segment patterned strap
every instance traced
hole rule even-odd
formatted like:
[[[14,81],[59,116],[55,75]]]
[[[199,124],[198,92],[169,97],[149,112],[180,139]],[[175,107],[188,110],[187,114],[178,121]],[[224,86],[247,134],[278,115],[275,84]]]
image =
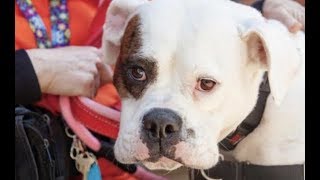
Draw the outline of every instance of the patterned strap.
[[[38,48],[47,48],[63,46],[69,45],[70,39],[69,17],[67,6],[67,0],[50,0],[50,11],[51,15],[50,18],[51,22],[52,38],[52,43],[48,36],[46,28],[40,16],[37,12],[34,6],[30,0],[16,0],[16,2],[24,16],[28,20],[30,27],[33,32],[36,39],[37,44]]]
[[[69,45],[70,35],[69,22],[69,18],[67,6],[67,0],[52,0],[50,1],[50,5],[51,17],[50,15],[52,34],[52,46],[54,47],[65,46]]]

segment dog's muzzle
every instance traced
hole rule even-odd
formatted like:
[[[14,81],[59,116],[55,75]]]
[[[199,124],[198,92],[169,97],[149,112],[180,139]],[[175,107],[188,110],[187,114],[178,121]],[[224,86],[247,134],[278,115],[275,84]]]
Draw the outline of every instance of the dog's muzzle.
[[[148,148],[149,149],[150,161],[157,161],[160,157],[164,156],[174,160],[175,146],[181,139],[180,135],[181,135],[182,120],[180,116],[172,110],[163,108],[154,108],[144,115],[142,122],[143,127],[141,133],[141,138]]]

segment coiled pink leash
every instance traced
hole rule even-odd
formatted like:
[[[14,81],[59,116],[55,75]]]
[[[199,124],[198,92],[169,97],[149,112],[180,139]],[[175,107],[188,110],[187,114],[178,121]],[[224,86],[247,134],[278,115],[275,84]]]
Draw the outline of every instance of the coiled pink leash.
[[[101,147],[101,145],[98,139],[92,135],[92,134],[85,126],[75,119],[73,115],[71,110],[70,101],[69,97],[64,96],[60,96],[59,99],[59,103],[61,111],[62,114],[65,120],[68,125],[74,132],[79,138],[81,140],[91,149],[97,152]]]
[[[78,97],[81,103],[96,113],[100,115],[118,122],[120,122],[120,112],[108,107],[98,103],[86,97]]]

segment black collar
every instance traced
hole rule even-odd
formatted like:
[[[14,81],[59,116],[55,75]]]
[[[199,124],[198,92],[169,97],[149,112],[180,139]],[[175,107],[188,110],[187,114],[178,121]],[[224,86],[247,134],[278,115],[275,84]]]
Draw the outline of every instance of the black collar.
[[[300,164],[292,165],[268,166],[257,165],[251,164],[244,162],[238,162],[226,161],[222,160],[214,167],[210,169],[200,172],[200,170],[191,169],[189,172],[189,176],[191,180],[206,180],[202,174],[203,173],[211,179],[216,178],[222,178],[222,180],[282,180],[286,179],[295,180],[304,180],[304,165]],[[254,109],[238,127],[224,139],[219,143],[219,147],[225,151],[230,151],[234,149],[241,140],[242,140],[249,134],[259,125],[263,115],[266,104],[267,98],[270,94],[269,81],[268,83],[267,73],[264,74],[264,79],[260,86],[259,95],[256,105]]]
[[[231,133],[219,143],[219,148],[224,150],[225,151],[230,151],[234,149],[241,140],[242,140],[249,134],[259,125],[263,115],[268,95],[270,94],[270,89],[268,80],[267,75],[267,73],[265,73],[263,79],[263,81],[260,86],[259,92],[259,96],[255,107],[242,123],[236,128],[236,130]]]
[[[216,166],[210,169],[202,171],[208,178],[207,179],[224,180],[304,180],[304,165],[300,164],[288,165],[266,166],[250,164],[244,162],[240,162],[220,161]],[[206,180],[206,179],[202,174],[199,170],[191,169],[189,173],[190,180]]]

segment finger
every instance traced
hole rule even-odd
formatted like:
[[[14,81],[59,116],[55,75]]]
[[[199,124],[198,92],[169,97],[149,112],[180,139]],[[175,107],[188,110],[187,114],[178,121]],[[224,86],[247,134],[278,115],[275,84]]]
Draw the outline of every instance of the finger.
[[[82,85],[80,84],[81,87],[79,87],[81,90],[83,96],[88,96],[86,97],[92,98],[94,94],[95,90],[95,86],[94,75],[90,73],[83,73],[82,81]]]
[[[87,49],[91,52],[95,54],[96,56],[100,57],[101,56],[101,52],[98,48],[94,47],[92,47],[88,46]]]
[[[294,11],[292,12],[291,13],[298,22],[301,23],[302,27],[303,31],[304,30],[305,24],[305,11],[304,7],[299,6],[299,7],[291,11]]]
[[[283,6],[291,16],[292,17],[297,20],[300,24],[295,27],[292,27],[292,28],[291,32],[295,32],[302,29],[303,30],[304,30],[305,22],[305,8],[296,2],[294,1],[289,1],[291,2],[290,6]]]
[[[94,75],[98,74],[98,70],[95,64],[95,62],[79,61],[76,66],[73,67],[74,71],[76,71],[80,73],[89,73]]]
[[[66,48],[73,51],[87,52],[88,51],[95,52],[99,50],[95,47],[91,46],[68,46],[66,47],[60,47],[62,48]]]
[[[281,22],[288,28],[290,32],[295,32],[299,31],[302,27],[301,23],[300,23],[285,9],[281,7],[274,9],[273,13],[270,13],[268,14],[269,18],[275,19],[280,21]]]
[[[86,63],[90,63],[95,64],[97,62],[101,61],[99,57],[96,53],[89,51],[76,51],[72,54],[74,58],[74,60],[76,60],[75,64],[76,63],[83,62],[86,64]]]
[[[92,99],[93,98],[95,97],[100,84],[99,78],[99,74],[94,75],[92,76],[93,78],[91,82],[89,84],[88,89],[88,93],[89,93],[88,97]]]
[[[296,0],[300,5],[305,6],[305,0]]]
[[[93,97],[95,97],[97,93],[100,86],[100,77],[99,73],[97,74],[96,74],[94,78],[94,84],[95,82],[94,87],[92,94]]]
[[[95,97],[100,86],[100,75],[96,66],[94,64],[95,73],[89,72],[90,75],[88,75],[89,79],[89,83],[88,81],[85,87],[84,85],[85,88],[88,88],[83,90],[85,91],[89,91],[86,93],[88,93],[88,97],[93,98]],[[90,78],[93,77],[92,79]]]
[[[56,88],[61,90],[64,91],[63,95],[82,96],[91,97],[92,95],[92,91],[94,84],[94,77],[91,73],[83,72],[75,72],[69,75],[70,77],[67,84],[65,83],[64,83],[60,85],[56,85]],[[60,87],[62,88],[57,88]]]
[[[75,52],[81,56],[83,56],[83,58],[85,57],[92,56],[96,57],[100,57],[100,53],[101,53],[99,49],[95,47],[89,46],[77,46],[70,48]]]
[[[103,63],[98,63],[96,64],[97,66],[98,72],[100,76],[100,86],[104,85],[104,84],[112,82],[113,78],[113,73],[111,67]]]
[[[96,54],[100,52],[99,51],[98,48],[97,48],[93,46],[81,46],[81,47],[86,49],[87,50],[92,52]]]
[[[99,50],[98,48],[98,53],[97,54],[100,59],[104,58],[103,57],[103,49],[101,47]]]
[[[100,54],[99,56],[97,53],[94,53],[90,52],[89,54],[88,52],[88,57],[87,57],[89,61],[93,61],[94,63],[94,64],[98,62],[101,62]]]
[[[301,23],[297,23],[295,24],[289,28],[289,31],[293,33],[295,33],[301,30],[303,30],[303,25]]]

